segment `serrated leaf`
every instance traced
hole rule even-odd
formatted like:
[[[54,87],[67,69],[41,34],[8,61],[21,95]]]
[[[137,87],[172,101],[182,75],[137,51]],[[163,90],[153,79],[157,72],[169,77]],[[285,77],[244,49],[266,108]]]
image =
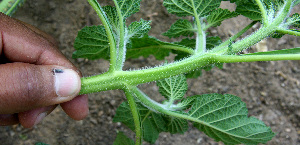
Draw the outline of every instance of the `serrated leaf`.
[[[166,78],[157,82],[157,86],[159,87],[159,91],[163,97],[164,96],[167,99],[173,103],[173,101],[179,100],[182,99],[185,94],[187,90],[188,85],[187,87],[186,77],[183,75],[177,75],[179,76],[169,77],[171,78]]]
[[[288,24],[298,28],[300,28],[300,14],[296,13],[294,14],[290,17],[287,19],[287,22]]]
[[[74,47],[76,50],[73,54],[72,58],[80,58],[97,59],[101,58],[108,59],[109,57],[109,51],[110,51],[109,47],[109,43],[105,30],[104,26],[86,26],[81,30],[79,31],[74,43]]]
[[[221,38],[219,36],[215,36],[213,37],[207,37],[206,42],[206,49],[209,50],[210,50],[217,46],[221,44],[222,42]]]
[[[242,54],[245,55],[281,55],[286,54],[284,55],[289,54],[300,54],[300,47],[296,48],[286,49],[278,50],[263,52],[258,52],[254,53]]]
[[[123,102],[123,104],[122,102],[118,108],[117,107],[116,113],[113,119],[113,122],[121,122],[133,131],[135,131],[135,129],[133,117],[128,102]]]
[[[172,51],[169,49],[165,49],[160,47],[166,45],[175,46],[175,44],[164,42],[157,39],[153,37],[149,36],[145,36],[141,38],[132,38],[131,37],[130,42],[127,46],[127,53],[126,55],[127,59],[132,58],[137,58],[140,56],[142,56],[146,58],[150,56],[150,55],[154,55],[157,60],[162,60],[167,56],[169,56],[169,53]]]
[[[168,123],[167,122],[168,132],[170,132],[172,134],[180,133],[182,134],[187,131],[189,127],[188,128],[188,124],[187,120],[182,119],[174,117],[167,117],[166,119]]]
[[[150,25],[151,21],[146,21],[142,19],[138,22],[135,22],[131,23],[128,27],[128,36],[126,37],[132,38],[141,37],[147,34],[148,34],[149,31],[151,27]]]
[[[178,109],[183,110],[190,108],[195,100],[198,96],[199,95],[194,95],[196,96],[191,96],[183,99],[178,103],[176,104],[176,108],[180,108]]]
[[[237,6],[236,11],[236,12],[249,18],[254,21],[261,21],[262,19],[261,12],[259,7],[255,1],[256,0],[236,0],[230,2],[235,2]],[[274,11],[277,11],[284,3],[284,1],[282,0],[264,0],[262,1],[266,8],[267,9]]]
[[[116,8],[111,6],[106,6],[102,7],[102,8],[106,15],[111,25],[112,29],[115,34],[119,35],[119,33],[120,29],[119,31],[120,26],[119,21],[120,21],[118,16]]]
[[[168,36],[170,38],[174,38],[182,36],[188,36],[190,37],[194,35],[195,30],[192,23],[190,21],[183,19],[179,19],[181,20],[177,20],[174,24],[173,23],[170,29],[166,32],[161,35]]]
[[[238,13],[229,11],[228,9],[222,9],[220,8],[214,11],[207,17],[207,21],[208,25],[207,27],[215,27],[221,25],[221,22],[227,19],[235,17],[239,15]]]
[[[124,19],[125,19],[135,13],[139,11],[140,9],[140,1],[142,0],[117,0],[117,4],[119,7],[121,11],[121,13]]]
[[[187,16],[202,17],[206,16],[212,11],[216,9],[220,6],[221,0],[164,0],[163,4],[167,9],[168,12],[174,14],[175,14],[178,16]]]
[[[137,102],[137,106],[141,121],[143,133],[143,139],[148,142],[150,143],[154,143],[157,139],[160,132],[167,131],[167,125],[164,119],[161,114],[156,113],[150,110],[142,105],[138,103]],[[117,109],[116,114],[113,120],[113,122],[121,122],[128,127],[133,131],[135,131],[135,129],[133,117],[131,113],[130,107],[127,102],[123,102]]]
[[[122,132],[118,132],[117,137],[114,142],[113,145],[134,145],[134,141],[129,138]]]
[[[242,102],[240,98],[233,95],[225,94],[227,95],[213,94],[206,94],[198,97],[195,101],[189,112],[188,111],[189,116],[197,120],[193,125],[201,131],[213,138],[217,141],[221,141],[227,144],[254,144],[265,143],[270,140],[275,135],[270,128],[266,126],[263,122],[253,117],[248,118],[248,111],[244,102]]]
[[[143,127],[143,139],[148,142],[152,144],[154,144],[158,138],[159,134],[159,133],[154,124],[148,119],[144,120],[144,121],[142,125]]]

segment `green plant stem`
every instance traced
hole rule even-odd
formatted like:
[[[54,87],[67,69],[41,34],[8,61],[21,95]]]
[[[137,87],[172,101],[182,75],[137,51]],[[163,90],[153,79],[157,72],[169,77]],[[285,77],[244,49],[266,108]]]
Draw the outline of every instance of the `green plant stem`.
[[[264,25],[268,25],[268,17],[267,12],[264,5],[261,0],[255,0],[260,9],[262,16],[262,20]]]
[[[283,34],[287,34],[296,36],[300,36],[300,31],[287,30],[283,29],[281,30],[277,30],[276,32]]]
[[[194,19],[196,20],[197,32],[196,43],[196,47],[195,52],[198,53],[204,53],[206,51],[205,48],[205,44],[204,37],[206,36],[202,36],[206,34],[205,33],[204,34],[202,28],[201,24],[202,25],[200,20],[196,9],[195,10],[195,6],[193,2],[192,5],[194,13],[193,16],[194,14]]]
[[[127,90],[125,90],[125,94],[127,99],[128,100],[131,111],[131,112],[133,116],[135,127],[136,138],[135,145],[141,145],[142,141],[141,125],[140,120],[140,116],[138,111],[137,108],[134,98],[131,92]]]
[[[110,24],[107,17],[106,17],[105,13],[102,9],[100,5],[97,1],[98,0],[88,0],[89,3],[93,8],[96,12],[100,19],[102,23],[105,28],[107,36],[109,41],[110,49],[110,66],[109,71],[111,72],[115,71],[117,55],[116,54],[116,46],[115,41]]]
[[[124,51],[127,49],[123,47],[126,47],[126,44],[124,44],[125,34],[124,35],[125,30],[124,25],[124,21],[123,16],[121,12],[120,8],[116,0],[113,0],[118,14],[119,20],[119,25],[120,25],[119,27],[120,31],[119,42],[117,58],[116,70],[122,70],[122,69],[124,62],[125,58],[125,54],[126,52]]]
[[[170,49],[179,51],[187,53],[193,55],[195,54],[195,51],[192,49],[186,47],[175,45],[157,45],[155,46],[151,46],[136,48],[130,50],[134,50],[145,49],[157,48],[166,49]],[[129,49],[128,51],[130,51]]]
[[[292,6],[291,6],[293,2],[293,0],[286,0],[284,7],[282,11],[276,18],[273,22],[272,25],[276,25],[277,26],[281,24],[286,18],[289,14],[292,8]]]
[[[84,94],[97,92],[116,89],[122,89],[126,88],[126,85],[136,85],[140,84],[154,81],[189,72],[198,68],[203,67],[209,64],[218,63],[230,63],[243,62],[266,61],[291,60],[300,60],[300,54],[286,55],[253,55],[249,56],[245,55],[224,55],[210,54],[208,53],[204,55],[195,55],[183,60],[179,62],[172,63],[164,66],[147,69],[142,70],[130,71],[117,71],[113,73],[108,72],[108,73],[90,77],[82,78],[82,86],[80,94]]]
[[[235,40],[241,36],[247,31],[251,28],[253,27],[251,26],[253,26],[259,21],[254,21],[252,22],[236,34],[235,35],[231,37],[227,40],[218,46],[216,47],[219,48],[220,48],[228,46],[230,43],[231,42],[235,41]]]

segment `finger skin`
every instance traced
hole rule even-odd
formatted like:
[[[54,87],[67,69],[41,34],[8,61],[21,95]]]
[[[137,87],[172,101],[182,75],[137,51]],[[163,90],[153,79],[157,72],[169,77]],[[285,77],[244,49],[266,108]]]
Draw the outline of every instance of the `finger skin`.
[[[18,118],[18,114],[3,114],[5,115],[0,115],[0,126],[4,126],[13,125],[17,124],[19,122]]]
[[[56,105],[51,106],[45,107],[35,109],[28,111],[22,112],[18,114],[19,121],[22,126],[26,128],[31,128],[38,123],[40,123],[36,121],[40,121],[42,120],[38,120],[39,115],[43,115],[44,112],[45,114],[45,116],[44,117],[52,112],[56,107]]]
[[[35,108],[58,104],[68,101],[74,98],[78,94],[80,90],[76,91],[73,96],[69,96],[59,97],[55,89],[55,83],[53,71],[54,68],[61,68],[60,66],[46,65],[36,65],[25,63],[8,63],[0,66],[0,70],[1,74],[0,79],[0,89],[1,87],[0,96],[0,114],[11,114],[31,110]],[[78,85],[77,88],[80,88],[80,82]]]
[[[7,16],[0,12],[0,57],[4,56],[7,62],[21,62],[33,64],[38,65],[55,65],[76,70],[80,74],[79,70],[70,62],[63,55],[57,48],[56,42],[52,37],[32,26],[23,22],[14,19]],[[72,100],[63,104],[68,104],[62,106],[65,111],[68,112],[67,114],[74,119],[82,118],[82,116],[86,116],[88,114],[80,114],[75,111],[76,106],[70,104],[75,104],[80,105],[87,106],[87,101],[78,101],[82,103],[80,103],[76,100]],[[15,110],[10,112],[14,112],[18,109],[22,111],[21,106]],[[87,110],[81,112],[88,112],[88,107],[82,107]],[[0,67],[2,67],[1,63],[6,63],[4,62],[0,62]],[[33,100],[39,99],[37,96]],[[32,109],[31,107],[25,108],[26,109]],[[3,59],[1,57],[0,61]],[[63,106],[68,106],[66,108]],[[52,100],[46,100],[51,101]],[[1,125],[1,119],[0,122]]]
[[[69,116],[75,120],[81,120],[85,118],[89,113],[88,104],[88,96],[86,95],[81,95],[68,102],[60,104],[63,109]],[[75,106],[77,107],[74,107]]]

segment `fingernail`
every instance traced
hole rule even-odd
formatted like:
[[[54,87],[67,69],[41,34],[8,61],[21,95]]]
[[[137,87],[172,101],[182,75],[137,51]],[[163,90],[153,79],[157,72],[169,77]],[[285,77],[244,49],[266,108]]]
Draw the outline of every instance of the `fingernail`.
[[[78,92],[79,94],[81,82],[78,73],[71,69],[53,69],[53,73],[55,77],[55,88],[56,94],[60,97],[66,97],[73,96],[77,95]]]
[[[47,112],[46,112],[39,114],[36,119],[34,125],[34,126],[41,122],[43,118],[45,118],[47,116]]]

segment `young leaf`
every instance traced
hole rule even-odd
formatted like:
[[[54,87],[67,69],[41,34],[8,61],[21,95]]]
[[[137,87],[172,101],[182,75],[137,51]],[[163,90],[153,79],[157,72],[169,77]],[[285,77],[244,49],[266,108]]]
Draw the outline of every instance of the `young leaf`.
[[[254,21],[258,21],[262,20],[261,12],[258,5],[254,2],[251,0],[246,0],[242,2],[237,2],[236,5],[237,5],[236,12],[249,18]]]
[[[74,43],[74,47],[76,50],[73,54],[72,58],[80,58],[97,59],[101,58],[108,59],[110,50],[109,47],[109,43],[105,30],[106,29],[102,26],[86,26],[81,30],[79,31]]]
[[[151,27],[150,25],[151,21],[146,21],[142,19],[138,22],[134,22],[129,25],[128,30],[128,36],[127,36],[128,38],[135,37],[141,37],[148,34],[149,31]]]
[[[124,102],[117,108],[116,113],[113,119],[113,122],[121,122],[133,131],[135,131],[135,129],[133,117],[131,112],[130,107],[128,104],[128,102]]]
[[[221,0],[191,0],[187,1],[179,0],[164,0],[163,4],[167,9],[169,13],[175,14],[178,16],[187,16],[202,17],[207,16],[210,12],[214,10],[220,6]]]
[[[132,38],[131,37],[130,42],[127,46],[127,59],[132,58],[137,58],[140,56],[142,56],[146,58],[150,56],[151,54],[154,55],[157,60],[162,60],[167,56],[168,56],[171,51],[171,49],[166,49],[163,47],[174,46],[178,46],[178,45],[161,41],[153,37],[149,36],[145,36],[141,38]]]
[[[115,0],[117,1],[117,5],[118,5],[121,11],[122,17],[125,19],[135,13],[139,11],[140,7],[140,4],[141,0]]]
[[[168,128],[168,132],[170,132],[172,134],[180,133],[182,134],[187,131],[189,127],[188,126],[188,122],[186,120],[170,116],[171,117],[167,116],[169,117],[166,117],[167,122],[168,122],[167,124]]]
[[[164,119],[161,114],[158,114],[152,111],[138,103],[137,106],[139,114],[140,115],[143,133],[143,139],[146,141],[150,143],[154,143],[157,139],[160,132],[167,131],[167,125]],[[113,122],[121,122],[131,129],[133,131],[135,131],[135,129],[133,117],[131,113],[130,107],[127,102],[123,102],[118,108],[116,112],[116,114],[113,120]]]
[[[167,99],[173,103],[173,101],[182,99],[185,94],[187,90],[187,84],[186,79],[184,75],[178,75],[173,77],[164,79],[157,82],[157,86],[159,87],[159,91],[163,97],[164,96]]]
[[[170,38],[174,38],[182,36],[188,36],[190,37],[194,35],[195,30],[192,23],[190,21],[183,19],[179,19],[181,20],[177,20],[171,27],[167,32],[163,33],[164,36],[168,36]]]
[[[208,24],[206,25],[209,25],[205,27],[209,28],[210,27],[215,27],[221,25],[221,22],[227,19],[232,18],[237,16],[239,15],[235,12],[232,12],[227,9],[222,9],[220,8],[216,10],[211,13],[207,18],[207,22]]]
[[[180,109],[180,110],[184,110],[190,108],[191,106],[198,96],[199,95],[194,95],[196,96],[191,96],[186,98],[182,100],[177,104],[176,103],[176,107]]]
[[[288,24],[298,28],[300,28],[300,14],[296,13],[294,14],[290,17],[287,19],[287,22]]]
[[[134,145],[134,141],[129,138],[122,132],[118,132],[117,137],[113,144],[114,145]]]
[[[119,18],[117,12],[116,7],[109,6],[106,6],[102,7],[102,8],[106,15],[109,20],[110,23],[113,31],[115,34],[119,35],[119,30],[120,32],[119,27],[120,29]]]
[[[194,126],[216,140],[217,141],[221,141],[227,144],[254,144],[265,143],[270,140],[275,135],[270,128],[266,126],[263,122],[253,117],[248,118],[248,112],[245,104],[240,98],[233,95],[225,94],[227,95],[213,94],[206,94],[198,97],[195,101],[189,112],[188,111],[189,116],[197,120],[194,124]]]

